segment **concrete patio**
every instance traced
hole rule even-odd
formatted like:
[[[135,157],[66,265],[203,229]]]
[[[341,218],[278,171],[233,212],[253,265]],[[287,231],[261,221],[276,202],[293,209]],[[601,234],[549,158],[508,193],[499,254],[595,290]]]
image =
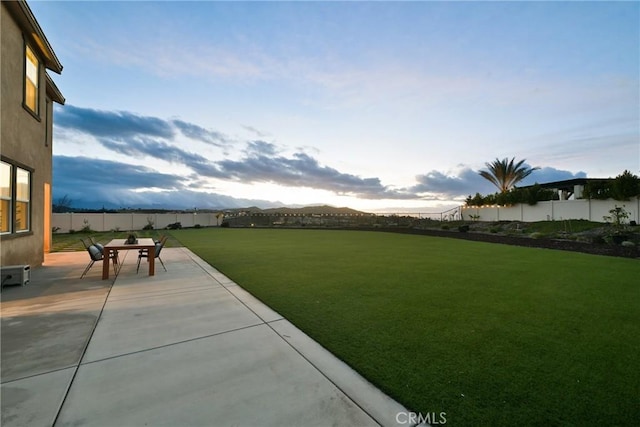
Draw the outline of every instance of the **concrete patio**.
[[[44,266],[32,270],[31,284],[23,287],[10,286],[3,289],[1,307],[1,356],[2,426],[249,426],[353,426],[398,425],[398,413],[408,411],[385,395],[299,330],[186,248],[165,248],[161,254],[169,272],[156,262],[156,276],[147,276],[144,265],[136,275],[136,252],[121,253],[123,267],[116,279],[101,281],[101,266],[96,263],[83,280],[79,278],[88,261],[87,252],[56,253],[48,255]]]

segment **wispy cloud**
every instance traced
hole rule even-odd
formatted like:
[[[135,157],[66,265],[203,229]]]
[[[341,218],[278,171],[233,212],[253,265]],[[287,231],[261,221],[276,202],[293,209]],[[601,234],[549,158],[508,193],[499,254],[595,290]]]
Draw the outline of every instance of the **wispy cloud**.
[[[169,122],[158,118],[138,115],[124,111],[106,111],[87,108],[82,108],[67,104],[63,108],[57,107],[55,116],[56,124],[63,128],[69,128],[98,137],[106,136],[111,137],[150,136],[165,138],[169,139],[175,137],[175,131]]]
[[[91,136],[110,151],[134,158],[153,158],[189,168],[199,176],[239,182],[246,184],[263,182],[292,187],[304,187],[331,191],[340,195],[349,195],[369,199],[420,199],[419,195],[387,187],[376,177],[363,178],[353,174],[345,173],[326,165],[322,165],[317,159],[303,151],[297,151],[287,156],[282,154],[283,150],[272,143],[260,140],[248,141],[239,159],[225,158],[221,160],[214,160],[182,148],[175,142],[178,133],[189,138],[217,146],[225,145],[229,141],[222,133],[180,120],[165,120],[154,117],[139,116],[128,112],[110,112],[70,106],[69,110],[61,108],[57,115],[57,125],[62,136],[67,132],[80,132]],[[149,175],[149,170],[139,169],[131,170],[132,175]],[[141,187],[148,185],[143,179],[134,185]]]
[[[322,165],[313,157],[303,152],[297,152],[288,157],[280,155],[275,145],[262,141],[253,141],[248,144],[244,157],[239,160],[228,159],[217,162],[218,176],[242,182],[268,182],[293,187],[306,187],[331,191],[341,195],[350,195],[362,198],[373,199],[413,199],[420,198],[415,194],[409,194],[390,189],[382,184],[379,178],[364,178],[351,174],[341,172],[331,167]]]
[[[172,122],[181,131],[183,135],[194,140],[197,140],[205,142],[215,146],[222,147],[226,146],[232,142],[227,136],[220,132],[209,130],[195,124],[186,122],[181,120],[174,119]]]

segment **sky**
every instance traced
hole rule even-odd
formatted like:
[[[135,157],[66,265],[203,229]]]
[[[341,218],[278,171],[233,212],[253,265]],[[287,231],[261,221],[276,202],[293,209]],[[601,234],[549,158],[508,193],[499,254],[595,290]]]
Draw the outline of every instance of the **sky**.
[[[49,72],[66,99],[66,105],[56,107],[54,117],[54,202],[67,195],[75,206],[205,208],[326,204],[372,212],[438,212],[461,204],[468,195],[494,193],[495,187],[477,174],[493,159],[514,158],[538,169],[522,185],[577,177],[612,178],[626,170],[640,174],[640,2],[450,2],[308,2],[300,1],[280,2],[82,2],[30,1],[31,8],[64,67],[61,75]]]

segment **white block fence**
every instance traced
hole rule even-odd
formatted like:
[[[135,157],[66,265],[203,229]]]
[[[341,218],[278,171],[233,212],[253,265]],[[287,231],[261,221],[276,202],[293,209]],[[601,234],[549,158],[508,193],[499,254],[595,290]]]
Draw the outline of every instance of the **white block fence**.
[[[531,222],[576,219],[582,219],[597,222],[605,222],[603,216],[610,216],[609,210],[622,206],[629,214],[628,222],[633,220],[640,224],[640,198],[635,197],[627,201],[586,199],[549,201],[539,202],[535,205],[521,204],[510,206],[492,206],[472,207],[464,206],[460,208],[464,220],[471,220],[470,215],[479,215],[478,221],[514,221]]]
[[[183,227],[191,227],[198,225],[203,227],[210,226],[217,226],[222,219],[218,220],[215,213],[160,213],[156,214],[132,213],[52,213],[51,225],[54,229],[58,228],[57,232],[62,233],[68,233],[70,230],[79,231],[88,225],[94,231],[109,231],[114,230],[127,231],[142,230],[151,221],[153,224],[154,229],[164,229],[170,224],[180,222]]]
[[[630,215],[628,219],[640,224],[640,198],[633,198],[627,201],[607,200],[591,200],[587,199],[539,202],[535,205],[520,204],[506,207],[500,206],[492,206],[474,207],[460,206],[460,213],[465,221],[472,220],[471,215],[479,215],[478,221],[517,221],[528,222],[576,219],[582,219],[597,222],[605,222],[603,217],[610,215],[609,211],[616,206],[622,206]],[[220,225],[222,218],[216,218],[216,213],[154,213],[150,214],[138,213],[52,213],[51,227],[58,228],[57,232],[66,233],[70,230],[79,231],[88,225],[93,231],[109,231],[113,230],[128,231],[142,230],[149,222],[153,222],[154,229],[164,229],[170,224],[180,222],[183,227],[193,227],[197,225],[204,227]]]

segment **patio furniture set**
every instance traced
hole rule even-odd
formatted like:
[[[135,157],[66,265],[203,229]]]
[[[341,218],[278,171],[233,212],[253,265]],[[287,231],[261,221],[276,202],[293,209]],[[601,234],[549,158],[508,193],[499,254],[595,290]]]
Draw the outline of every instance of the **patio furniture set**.
[[[146,258],[149,264],[148,271],[149,276],[155,275],[155,258],[159,259],[165,271],[167,271],[166,267],[160,256],[161,251],[169,237],[164,235],[160,240],[155,241],[151,238],[129,239],[114,239],[105,245],[95,241],[91,236],[88,240],[80,239],[89,255],[90,261],[81,276],[82,279],[92,267],[96,261],[102,261],[102,279],[105,280],[109,279],[109,267],[110,261],[113,265],[113,270],[116,277],[122,267],[119,256],[119,251],[124,250],[138,250],[138,256],[136,273],[139,273],[140,264],[142,259]]]

